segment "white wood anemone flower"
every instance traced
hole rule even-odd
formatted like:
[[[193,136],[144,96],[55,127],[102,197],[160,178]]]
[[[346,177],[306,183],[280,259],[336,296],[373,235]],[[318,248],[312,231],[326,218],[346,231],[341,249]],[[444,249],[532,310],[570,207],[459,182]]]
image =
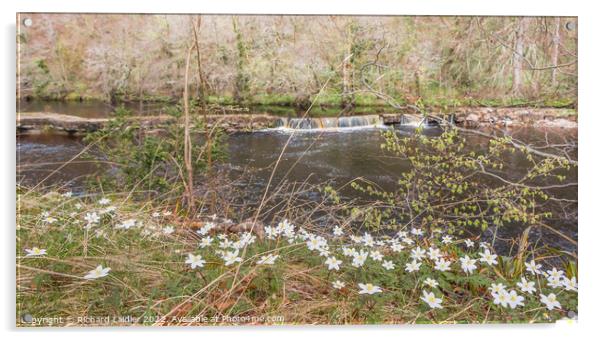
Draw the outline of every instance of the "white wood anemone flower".
[[[422,263],[415,260],[411,261],[413,262],[406,263],[405,271],[410,272],[418,271],[419,270]]]
[[[383,259],[383,255],[377,250],[370,252],[370,258],[374,260],[375,261],[381,261]]]
[[[540,294],[540,301],[544,304],[545,304],[547,309],[549,310],[553,310],[555,308],[561,309],[562,308],[560,303],[557,299],[556,295],[554,293],[550,293],[549,295]]]
[[[269,254],[267,255],[261,256],[260,260],[257,261],[257,264],[260,265],[273,265],[278,257],[280,256],[278,255],[273,254]]]
[[[37,247],[34,247],[30,249],[25,249],[26,254],[25,257],[34,257],[43,256],[47,254],[47,250],[46,249],[42,249]]]
[[[359,294],[366,294],[371,295],[382,292],[382,289],[378,286],[374,285],[370,283],[362,284],[364,283],[359,283],[358,285],[360,289]]]
[[[460,258],[461,266],[462,270],[466,273],[470,274],[477,268],[476,263],[476,259],[472,259],[467,255],[466,255],[462,258]]]
[[[441,298],[437,298],[432,291],[427,293],[427,291],[423,290],[423,295],[421,298],[421,300],[428,304],[429,307],[433,309],[441,309],[443,308],[441,304],[443,300]]]
[[[386,260],[384,260],[382,266],[387,270],[393,270],[395,267],[394,263],[392,261]]]
[[[440,284],[437,281],[431,278],[428,278],[424,280],[424,284],[425,284],[433,288],[437,287]]]
[[[339,290],[345,287],[345,283],[339,280],[335,280],[337,281],[333,281],[332,284],[333,288]]]
[[[88,229],[93,225],[99,223],[100,219],[100,216],[95,212],[87,212],[85,216],[84,215],[84,219],[87,223],[86,229],[87,228]]]
[[[57,221],[57,219],[53,217],[49,216],[48,216],[44,218],[43,221],[48,224],[52,224]]]
[[[529,261],[531,262],[525,262],[526,270],[530,272],[530,273],[534,275],[543,273],[539,270],[542,268],[542,265],[538,264],[536,264],[534,260]]]
[[[564,290],[577,292],[578,290],[578,286],[576,278],[577,277],[573,277],[570,279],[566,277],[564,277],[563,284],[565,288],[566,289]]]
[[[532,294],[536,292],[535,283],[534,281],[528,281],[523,277],[521,277],[521,281],[517,283],[517,287],[523,292],[528,292],[526,293]]]
[[[524,306],[524,297],[517,294],[516,290],[511,290],[508,294],[508,304],[511,309],[515,309],[518,306]]]
[[[500,283],[492,283],[490,289],[492,294],[498,294],[505,290],[506,286],[504,284]]]
[[[451,262],[444,259],[441,259],[437,260],[435,266],[433,267],[437,270],[442,271],[448,271],[450,270]]]
[[[416,247],[411,251],[411,255],[410,257],[418,261],[419,261],[426,256],[426,250],[425,250],[420,247]]]
[[[480,261],[489,265],[493,265],[498,263],[497,260],[497,256],[496,254],[492,254],[489,249],[485,249],[484,252],[478,254],[481,256]]]
[[[198,268],[202,268],[206,262],[207,261],[203,260],[201,255],[195,255],[190,253],[189,252],[188,257],[185,262],[187,264],[189,264],[192,269]]]
[[[333,229],[333,235],[336,236],[342,236],[344,234],[343,229],[339,226],[335,226]]]
[[[362,250],[359,252],[354,254],[353,257],[352,266],[356,267],[358,268],[363,266],[368,257],[368,253],[363,250]]]
[[[107,276],[111,269],[110,267],[105,268],[104,269],[102,265],[98,265],[96,268],[88,272],[89,273],[84,276],[85,279],[90,280],[96,279]]]
[[[326,265],[328,265],[328,270],[333,270],[333,269],[337,271],[340,269],[340,264],[342,264],[342,261],[337,259],[336,257],[329,257],[325,262]]]
[[[229,266],[235,263],[236,262],[242,262],[242,258],[238,256],[239,251],[237,250],[233,251],[229,251],[227,252],[223,255],[223,259],[224,261],[226,266]]]
[[[213,238],[209,236],[205,237],[204,237],[199,244],[199,247],[204,248],[210,246],[213,241]]]
[[[498,293],[496,293],[492,292],[491,294],[494,299],[493,302],[496,305],[500,305],[503,307],[508,307],[509,299],[509,293],[505,290],[503,290]]]

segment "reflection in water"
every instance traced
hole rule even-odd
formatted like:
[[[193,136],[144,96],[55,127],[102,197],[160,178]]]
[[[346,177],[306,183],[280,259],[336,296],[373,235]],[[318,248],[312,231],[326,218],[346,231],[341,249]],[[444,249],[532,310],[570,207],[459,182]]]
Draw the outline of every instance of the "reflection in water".
[[[100,101],[35,101],[37,100],[30,101],[22,100],[17,103],[17,112],[49,112],[89,118],[101,118],[108,117],[118,106]],[[165,108],[167,104],[158,102],[127,102],[118,104],[123,106],[138,115],[156,115],[165,113]]]
[[[138,102],[123,102],[116,105],[97,100],[81,101],[44,101],[34,100],[28,101],[24,99],[17,101],[17,112],[49,112],[89,118],[102,118],[109,117],[118,106],[122,106],[129,110],[135,115],[145,116],[167,114],[169,111],[169,107],[175,103],[136,101]],[[307,116],[305,110],[289,106],[258,105],[247,108],[234,106],[230,108],[221,106],[209,111],[214,114],[245,113],[260,114],[267,113],[271,115],[290,118]],[[335,107],[318,107],[312,107],[310,116],[317,117],[337,117],[342,115],[342,109]],[[375,106],[377,107],[359,107],[351,110],[351,115],[361,115],[374,114],[388,112],[395,112],[393,108]]]

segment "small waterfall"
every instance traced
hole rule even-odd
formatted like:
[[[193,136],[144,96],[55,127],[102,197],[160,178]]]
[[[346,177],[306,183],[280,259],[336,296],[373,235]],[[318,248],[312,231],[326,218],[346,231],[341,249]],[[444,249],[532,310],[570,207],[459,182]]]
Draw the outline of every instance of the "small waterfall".
[[[376,115],[365,115],[361,116],[341,117],[308,118],[281,118],[275,125],[280,128],[299,129],[304,130],[327,129],[352,128],[365,127],[378,127],[382,126],[382,122],[380,116]]]

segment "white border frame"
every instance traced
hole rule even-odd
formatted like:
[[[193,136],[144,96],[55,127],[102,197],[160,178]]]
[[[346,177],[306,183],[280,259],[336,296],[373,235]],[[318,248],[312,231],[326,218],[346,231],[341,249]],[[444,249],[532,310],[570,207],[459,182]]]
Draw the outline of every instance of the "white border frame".
[[[304,338],[310,336],[334,336],[352,339],[365,339],[374,335],[388,337],[411,336],[421,339],[448,337],[499,339],[535,337],[540,336],[549,339],[581,336],[597,329],[600,301],[598,290],[601,269],[597,266],[601,227],[598,222],[598,198],[602,193],[598,177],[601,167],[599,130],[602,125],[602,113],[597,102],[600,90],[597,84],[600,79],[600,39],[602,17],[592,1],[590,6],[584,2],[552,0],[542,1],[510,0],[495,2],[484,0],[423,0],[419,1],[367,0],[358,1],[344,0],[238,0],[200,1],[154,0],[136,1],[114,0],[89,1],[49,0],[43,2],[31,0],[20,0],[18,4],[10,1],[2,1],[2,20],[2,71],[0,75],[3,129],[0,159],[10,163],[2,168],[3,201],[0,205],[5,222],[2,226],[2,252],[4,274],[1,281],[4,306],[0,309],[3,332],[18,332],[17,336],[22,339],[56,336],[67,339],[84,337],[92,339],[116,336],[116,330],[125,331],[117,336],[144,336],[153,339],[165,338],[167,331],[181,337],[225,336],[248,339]],[[182,328],[159,329],[155,328],[134,329],[98,328],[93,330],[65,329],[45,331],[15,328],[15,149],[15,24],[16,12],[94,12],[117,13],[184,13],[293,14],[425,15],[547,15],[578,16],[579,32],[579,109],[579,138],[581,162],[579,169],[579,178],[582,185],[579,191],[580,258],[579,295],[579,323],[557,325],[523,325],[389,326],[327,326],[213,327],[188,329]]]

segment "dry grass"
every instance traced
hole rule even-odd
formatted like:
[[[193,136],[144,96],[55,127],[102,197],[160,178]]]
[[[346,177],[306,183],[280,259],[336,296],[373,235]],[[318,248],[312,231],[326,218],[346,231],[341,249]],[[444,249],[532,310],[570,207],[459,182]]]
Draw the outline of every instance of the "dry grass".
[[[88,211],[98,211],[107,206],[98,206],[97,199],[63,198],[56,194],[46,195],[30,192],[20,203],[17,236],[17,320],[27,313],[37,317],[64,317],[64,325],[107,325],[104,321],[77,320],[78,317],[110,317],[109,325],[143,324],[147,325],[288,324],[443,323],[517,322],[547,322],[565,315],[566,311],[576,307],[576,293],[560,293],[563,309],[547,312],[535,298],[529,298],[525,307],[512,310],[493,305],[487,294],[487,286],[502,279],[510,283],[516,280],[508,276],[498,277],[499,271],[482,267],[474,279],[453,275],[443,275],[427,268],[415,275],[405,273],[402,266],[408,255],[398,255],[385,251],[385,257],[395,259],[398,268],[391,273],[384,271],[378,262],[369,262],[360,270],[344,264],[341,271],[328,271],[321,256],[307,249],[304,242],[289,243],[284,240],[259,240],[246,247],[246,254],[240,266],[226,266],[215,253],[217,247],[198,249],[199,237],[175,216],[152,217],[152,212],[167,210],[154,208],[147,202],[142,210],[139,204],[114,195],[111,202],[118,208],[115,212],[103,215],[99,224],[88,231],[83,229],[82,215]],[[430,310],[420,299],[425,275],[432,276],[450,286],[441,287],[438,294],[444,296],[444,310]],[[383,294],[358,295],[357,282],[373,281],[383,286]],[[86,280],[82,277],[99,263],[111,268],[109,275],[95,280]],[[203,268],[192,269],[184,263],[187,253],[201,253],[207,262]],[[48,255],[38,258],[24,258],[23,249],[35,246],[47,249]],[[274,253],[280,256],[273,266],[256,265],[260,255]],[[115,228],[122,220],[134,218],[143,226],[127,230]],[[45,223],[40,215],[44,210],[59,220],[51,224]],[[159,228],[173,223],[176,232],[165,236]],[[331,282],[337,279],[345,281],[348,285],[340,290],[333,289]],[[332,239],[333,250],[341,245],[340,240]],[[451,254],[460,251],[455,247],[446,248]],[[79,203],[83,205],[79,210],[74,206]],[[105,236],[96,237],[100,230]],[[234,241],[238,235],[230,235]]]

